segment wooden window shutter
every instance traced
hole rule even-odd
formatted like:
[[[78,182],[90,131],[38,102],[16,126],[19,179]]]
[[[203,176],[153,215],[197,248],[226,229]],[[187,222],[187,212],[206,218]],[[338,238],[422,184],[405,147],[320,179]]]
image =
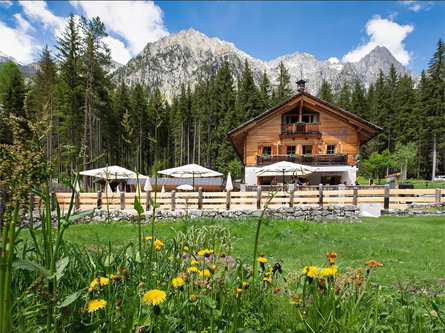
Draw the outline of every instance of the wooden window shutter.
[[[271,148],[271,155],[277,155],[277,145],[275,144],[273,144]]]
[[[279,154],[281,155],[285,155],[287,152],[287,145],[279,145]]]
[[[258,145],[258,155],[262,155],[263,151],[262,153],[262,145]]]

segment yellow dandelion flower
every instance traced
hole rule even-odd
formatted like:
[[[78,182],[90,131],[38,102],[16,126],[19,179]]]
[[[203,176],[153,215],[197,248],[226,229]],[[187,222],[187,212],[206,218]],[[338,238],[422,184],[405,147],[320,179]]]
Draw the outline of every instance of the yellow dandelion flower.
[[[174,259],[172,258],[174,257],[170,256],[169,255],[168,260],[172,261]]]
[[[148,241],[152,240],[152,237],[150,236],[148,236],[144,238],[146,239],[144,240]]]
[[[159,240],[156,240],[154,243],[156,250],[159,251],[161,250],[164,244],[164,243]]]
[[[264,276],[263,281],[270,283],[272,282],[270,277],[265,277]]]
[[[187,270],[187,272],[190,272],[188,273],[193,272],[198,272],[198,268],[194,266],[193,267],[189,267]]]
[[[302,274],[307,276],[311,278],[312,278],[318,274],[318,268],[314,266],[305,266],[303,270]]]
[[[241,293],[243,290],[244,289],[238,288],[236,289],[237,293]]]
[[[215,270],[216,270],[217,266],[216,265],[212,265],[212,269]]]
[[[199,275],[203,277],[209,278],[211,275],[209,270],[207,269],[202,270],[204,271],[199,271]]]
[[[184,285],[184,281],[181,276],[178,277],[172,280],[172,283],[174,287],[179,287],[183,285]]]
[[[183,247],[184,251],[189,251],[189,247],[187,246],[185,246]]]
[[[111,280],[119,280],[123,279],[123,276],[120,274],[110,274],[109,277]]]
[[[99,276],[90,283],[90,288],[94,288],[98,283],[101,287],[107,285],[109,283],[109,279],[105,277],[101,277]]]
[[[295,305],[297,303],[293,301],[290,301],[290,303],[291,305]]]
[[[97,299],[90,301],[88,304],[88,312],[91,313],[92,313],[100,309],[105,308],[105,307],[107,303],[105,300],[101,299]]]
[[[257,261],[261,263],[266,263],[267,261],[267,259],[263,257],[259,257],[258,256]]]
[[[197,295],[191,294],[189,298],[192,302],[196,301],[197,297],[195,296]]]
[[[153,306],[157,306],[162,303],[166,300],[166,294],[164,291],[155,289],[153,290],[151,290],[143,295],[143,301],[148,305],[152,304]]]
[[[196,260],[192,260],[190,264],[193,266],[199,266],[200,262]]]
[[[248,282],[242,282],[242,288],[244,289],[248,289],[250,285]]]
[[[212,254],[213,254],[214,251],[213,250],[206,249],[198,251],[198,255],[208,257]]]
[[[335,278],[336,272],[336,266],[334,270],[331,266],[331,268],[325,268],[320,271],[320,274],[321,278],[325,278],[327,277],[334,276]],[[334,264],[333,266],[335,266]]]

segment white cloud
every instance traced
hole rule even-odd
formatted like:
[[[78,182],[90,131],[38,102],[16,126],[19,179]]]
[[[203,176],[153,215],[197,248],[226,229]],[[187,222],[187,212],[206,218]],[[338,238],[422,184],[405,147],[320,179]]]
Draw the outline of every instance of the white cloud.
[[[414,25],[401,25],[388,19],[383,19],[377,15],[368,21],[366,25],[366,32],[370,39],[366,44],[359,46],[345,55],[342,60],[344,62],[357,62],[378,46],[385,46],[402,65],[408,65],[411,59],[411,55],[405,48],[403,41],[414,29]]]
[[[153,42],[169,34],[163,23],[163,11],[151,1],[71,1],[71,4],[76,8],[83,11],[88,18],[99,16],[106,26],[108,31],[111,31],[123,37],[128,46],[129,51],[133,56],[140,52],[148,42]]]
[[[125,64],[132,58],[130,52],[126,48],[123,42],[110,36],[108,36],[102,39],[109,46],[111,53],[111,55],[112,59],[122,64]]]
[[[32,26],[19,14],[15,14],[14,17],[16,20],[16,28],[12,28],[0,21],[0,41],[1,51],[7,55],[12,57],[25,64],[29,63],[33,61],[33,54],[40,49],[40,46],[36,44],[32,37],[28,33]]]
[[[402,5],[415,12],[417,12],[423,9],[425,10],[429,10],[433,5],[433,1],[412,1],[409,0],[405,1],[400,1],[399,3]]]
[[[33,22],[43,24],[43,29],[49,29],[55,36],[59,36],[63,30],[66,23],[66,19],[55,15],[48,9],[45,1],[19,1],[20,4],[23,9],[23,13]]]

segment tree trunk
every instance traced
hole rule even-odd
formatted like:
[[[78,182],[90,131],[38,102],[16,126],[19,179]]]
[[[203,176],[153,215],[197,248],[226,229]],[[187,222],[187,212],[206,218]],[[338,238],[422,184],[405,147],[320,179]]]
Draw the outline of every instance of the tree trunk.
[[[437,137],[435,132],[433,135],[433,154],[432,171],[432,179],[433,181],[436,176],[436,172],[437,160]]]

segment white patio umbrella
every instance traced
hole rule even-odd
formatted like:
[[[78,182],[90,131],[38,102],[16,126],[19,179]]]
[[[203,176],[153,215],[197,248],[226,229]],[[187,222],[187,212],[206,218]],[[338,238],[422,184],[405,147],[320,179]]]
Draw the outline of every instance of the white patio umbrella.
[[[219,177],[224,175],[211,169],[208,169],[196,164],[189,164],[174,168],[158,171],[159,174],[175,177],[182,178],[193,178],[193,189],[194,187],[194,181],[195,177]]]
[[[184,184],[179,186],[178,185],[177,190],[192,191],[194,188],[193,186],[186,184]]]
[[[110,193],[112,193],[112,191],[111,187],[109,183],[107,183],[107,191],[108,195]]]
[[[161,193],[165,193],[165,189],[164,184],[161,189]]]
[[[140,179],[138,180],[140,181],[137,181],[136,193],[139,194],[141,192]]]
[[[303,176],[311,174],[317,170],[317,168],[305,165],[293,163],[285,161],[281,161],[261,168],[256,170],[255,173],[258,176],[274,176],[278,174],[282,174],[283,178],[283,185],[284,183],[284,178],[287,174],[287,176]]]
[[[116,193],[120,194],[121,192],[120,191],[120,187],[119,184],[116,188]]]
[[[132,171],[119,166],[107,166],[107,167],[89,170],[83,171],[78,174],[82,175],[111,180],[114,179],[124,179],[135,178],[137,177],[136,173]]]
[[[75,186],[75,191],[78,193],[80,193],[81,189],[80,190],[80,185],[78,179]]]
[[[149,176],[147,176],[146,179],[144,189],[144,191],[148,193],[148,192],[152,191],[152,187],[151,185]]]
[[[226,191],[231,191],[233,190],[233,186],[230,172],[229,171],[226,182],[226,188],[225,186]]]

